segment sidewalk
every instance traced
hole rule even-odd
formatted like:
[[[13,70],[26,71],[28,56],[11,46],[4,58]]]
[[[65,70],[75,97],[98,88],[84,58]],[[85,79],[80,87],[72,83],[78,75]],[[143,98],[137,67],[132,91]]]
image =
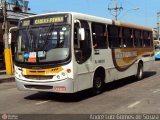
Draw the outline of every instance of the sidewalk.
[[[15,80],[14,75],[6,75],[6,74],[5,70],[0,70],[0,85],[1,83],[10,82],[14,82]]]

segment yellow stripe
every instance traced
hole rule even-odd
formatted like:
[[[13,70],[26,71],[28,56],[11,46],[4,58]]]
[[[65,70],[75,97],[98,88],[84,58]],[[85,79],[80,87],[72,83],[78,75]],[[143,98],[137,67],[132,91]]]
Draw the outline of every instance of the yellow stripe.
[[[22,71],[22,75],[54,75],[64,70],[63,69],[62,67],[57,67],[55,68],[41,69],[27,69],[23,68]]]
[[[114,64],[116,67],[116,68],[120,70],[121,69],[125,70],[126,69],[130,66],[135,62],[136,62],[136,60],[142,57],[152,57],[153,53],[154,53],[154,49],[152,48],[143,48],[145,49],[139,48],[120,48],[118,49],[114,49],[112,52],[113,56],[113,60]]]

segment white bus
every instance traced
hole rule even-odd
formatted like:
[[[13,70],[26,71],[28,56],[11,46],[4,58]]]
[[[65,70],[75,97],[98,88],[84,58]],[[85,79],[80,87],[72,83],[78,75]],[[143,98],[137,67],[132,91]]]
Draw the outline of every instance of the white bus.
[[[144,71],[149,69],[153,65],[154,59],[154,52],[152,34],[152,29],[150,28],[134,25],[122,22],[79,13],[68,12],[64,13],[54,13],[32,16],[20,20],[17,32],[17,38],[15,52],[15,77],[17,86],[19,90],[31,90],[51,92],[62,93],[72,93],[91,88],[95,94],[101,93],[105,83],[106,83],[126,77],[135,75],[138,79],[142,79]]]

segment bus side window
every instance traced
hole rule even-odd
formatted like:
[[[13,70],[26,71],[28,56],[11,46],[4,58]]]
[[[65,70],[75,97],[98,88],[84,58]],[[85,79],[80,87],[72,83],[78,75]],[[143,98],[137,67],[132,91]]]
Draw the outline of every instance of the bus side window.
[[[143,35],[144,39],[144,47],[151,47],[151,37],[149,32],[148,31],[144,31]]]
[[[150,41],[150,47],[153,47],[153,33],[151,32],[149,33]]]
[[[101,23],[92,23],[92,27],[91,25],[92,29],[92,33],[93,43],[93,48],[98,49],[103,49],[107,48],[107,36],[106,29],[106,25]]]
[[[141,32],[143,31],[138,30],[134,30],[134,34],[135,38],[134,41],[134,45],[136,48],[141,47],[142,47],[142,41]]]
[[[89,26],[87,21],[84,21],[80,20],[81,24],[81,26],[77,23],[74,24],[74,48],[75,56],[77,63],[81,64],[85,62],[87,60],[88,60],[91,55],[91,39]],[[78,30],[80,27],[85,29],[85,40],[80,40],[78,36],[79,36]]]
[[[123,47],[133,47],[133,42],[132,29],[128,28],[123,28],[122,32],[123,36]]]
[[[75,27],[74,32],[74,49],[77,49],[78,47],[78,32],[76,31],[78,31]]]
[[[112,48],[118,48],[122,47],[121,43],[121,39],[120,34],[121,30],[120,27],[119,27],[112,25],[108,25],[107,29],[108,31],[108,37],[109,47]]]

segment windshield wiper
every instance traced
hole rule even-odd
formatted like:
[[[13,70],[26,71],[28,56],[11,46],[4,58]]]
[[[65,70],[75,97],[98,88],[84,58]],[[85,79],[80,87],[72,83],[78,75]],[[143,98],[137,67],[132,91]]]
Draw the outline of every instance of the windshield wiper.
[[[47,33],[51,33],[49,32],[53,31],[54,27],[54,23],[52,23],[49,27],[47,31],[45,34],[46,34],[46,35],[44,40],[45,42],[41,49],[42,49],[43,52],[45,50],[48,43],[48,39],[50,36],[50,34],[47,34]]]
[[[25,32],[28,40],[28,44],[30,45],[28,46],[28,50],[30,50],[30,47],[32,47],[32,46],[30,46],[32,44],[30,43],[31,42],[31,34],[30,34],[30,28],[28,27],[28,28],[26,28],[26,32]],[[30,47],[29,47],[30,46]]]

